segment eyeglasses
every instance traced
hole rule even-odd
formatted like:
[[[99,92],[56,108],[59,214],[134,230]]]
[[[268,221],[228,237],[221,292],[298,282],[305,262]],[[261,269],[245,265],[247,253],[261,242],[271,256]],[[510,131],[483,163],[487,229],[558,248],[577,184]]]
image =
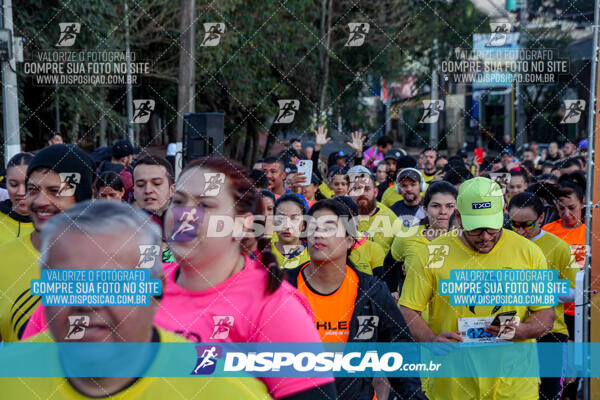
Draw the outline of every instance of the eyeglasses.
[[[463,229],[463,231],[469,236],[473,237],[480,236],[484,231],[490,235],[493,236],[497,235],[501,230],[501,229],[481,228],[476,229],[469,231]]]
[[[521,228],[525,230],[529,230],[531,229],[535,226],[536,220],[532,220],[521,222],[510,220],[510,224],[513,230],[516,230]]]

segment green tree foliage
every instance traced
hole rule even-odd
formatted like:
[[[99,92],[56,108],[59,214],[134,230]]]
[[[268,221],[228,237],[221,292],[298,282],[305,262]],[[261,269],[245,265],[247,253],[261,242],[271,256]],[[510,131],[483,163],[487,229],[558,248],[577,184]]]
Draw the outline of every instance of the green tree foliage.
[[[220,111],[226,114],[226,152],[249,163],[258,156],[258,134],[269,131],[269,144],[279,139],[280,132],[287,129],[298,135],[311,135],[320,106],[321,93],[326,93],[322,115],[333,128],[341,116],[344,130],[361,129],[373,131],[380,128],[367,117],[360,99],[378,89],[380,77],[394,80],[416,63],[430,65],[433,36],[440,37],[440,54],[457,46],[468,47],[472,34],[480,25],[485,32],[488,22],[476,12],[468,0],[455,0],[450,4],[420,0],[382,0],[375,2],[356,2],[349,0],[224,0],[220,1],[196,0],[196,93],[194,98],[196,111]],[[179,2],[164,0],[129,0],[130,42],[137,59],[151,62],[151,73],[133,90],[134,98],[151,98],[156,100],[155,114],[160,115],[172,138],[176,122],[179,39]],[[59,35],[58,22],[79,22],[82,26],[75,47],[82,50],[125,49],[125,28],[123,2],[92,0],[82,2],[29,0],[14,8],[15,35],[26,37],[26,57],[36,50],[52,48]],[[101,116],[105,119],[108,139],[122,136],[126,127],[125,87],[60,87],[61,130],[73,139],[80,136],[97,143]],[[40,147],[42,134],[54,129],[55,88],[34,87],[31,79],[19,74],[21,120],[24,130],[32,135],[28,140],[28,148]],[[292,125],[272,124],[278,110],[277,99],[299,99],[300,108]],[[227,26],[218,47],[202,47],[205,22],[223,22]],[[368,22],[370,29],[363,47],[344,46],[349,36],[349,22]],[[140,137],[141,145],[153,144],[157,132],[145,126]],[[326,52],[330,69],[327,78],[323,75],[323,56]],[[330,18],[329,44],[322,24],[323,18]],[[323,13],[323,1],[332,6]]]

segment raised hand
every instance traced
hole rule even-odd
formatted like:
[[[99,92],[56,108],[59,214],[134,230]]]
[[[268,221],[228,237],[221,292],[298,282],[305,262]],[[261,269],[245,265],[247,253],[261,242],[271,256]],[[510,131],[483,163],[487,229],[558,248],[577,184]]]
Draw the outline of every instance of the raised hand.
[[[357,152],[362,153],[363,145],[364,142],[366,138],[360,131],[356,131],[351,133],[351,135],[352,141],[345,142],[351,147],[351,148]]]
[[[319,126],[315,132],[315,151],[320,151],[323,145],[327,144],[331,139],[332,138],[327,137],[328,130],[322,126]]]

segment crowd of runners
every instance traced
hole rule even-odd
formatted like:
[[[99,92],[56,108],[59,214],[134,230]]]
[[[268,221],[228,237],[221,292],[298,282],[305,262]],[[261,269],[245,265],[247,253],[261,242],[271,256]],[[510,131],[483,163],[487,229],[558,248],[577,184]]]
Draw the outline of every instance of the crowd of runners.
[[[347,140],[353,154],[337,151],[322,153],[333,145],[326,129],[318,128],[309,142],[293,139],[283,152],[261,159],[249,168],[232,159],[214,155],[193,160],[175,177],[173,160],[144,152],[125,139],[90,154],[52,134],[46,147],[35,153],[17,153],[6,166],[0,204],[0,335],[2,342],[147,342],[274,343],[335,342],[461,342],[465,341],[566,342],[574,340],[575,278],[585,259],[584,205],[586,181],[587,142],[540,145],[531,142],[518,154],[509,139],[497,155],[480,148],[451,155],[430,147],[414,153],[398,147],[385,135],[370,145],[358,131]],[[109,397],[128,399],[222,398],[331,399],[576,399],[578,379],[574,377],[449,377],[443,378],[289,377],[193,378],[153,377],[102,377],[0,378],[0,398],[83,399]],[[162,295],[153,297],[149,305],[103,306],[46,306],[31,291],[31,281],[51,269],[134,269],[155,256],[158,261],[150,266],[150,277],[162,280]],[[438,292],[438,283],[458,269],[508,270],[554,269],[571,287],[556,306],[520,305],[456,306]],[[520,360],[499,360],[536,368],[536,353],[524,353]],[[478,320],[481,336],[468,338],[465,328]],[[491,322],[498,316],[511,316],[499,325]],[[170,355],[157,354],[152,363]]]

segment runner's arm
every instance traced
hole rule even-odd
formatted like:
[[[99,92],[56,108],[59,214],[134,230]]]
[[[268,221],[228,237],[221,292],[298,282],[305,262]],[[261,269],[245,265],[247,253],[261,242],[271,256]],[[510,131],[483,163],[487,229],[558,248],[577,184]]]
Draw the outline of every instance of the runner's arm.
[[[279,400],[333,400],[337,398],[337,393],[334,381],[331,383],[327,384],[310,389],[288,396],[282,398]]]
[[[526,322],[522,322],[515,326],[515,334],[512,340],[522,340],[539,338],[540,337],[551,331],[554,323],[554,308],[551,307],[535,311],[531,313]],[[500,327],[489,325],[491,326],[486,327],[486,332],[494,334],[498,334]],[[512,325],[510,322],[506,325]]]
[[[414,339],[418,342],[463,342],[459,332],[443,332],[437,335],[432,331],[424,320],[419,312],[401,305],[400,310],[405,320]]]
[[[315,173],[320,180],[324,180],[320,173],[318,167],[320,155],[320,151],[315,148],[313,151],[311,158],[313,167],[312,168],[312,172]]]
[[[364,159],[362,151],[355,151],[354,160],[354,165],[358,166],[359,165],[364,165],[363,163],[363,159]]]
[[[571,287],[569,287],[569,292],[567,295],[563,296],[559,296],[559,303],[575,302],[575,288]]]

